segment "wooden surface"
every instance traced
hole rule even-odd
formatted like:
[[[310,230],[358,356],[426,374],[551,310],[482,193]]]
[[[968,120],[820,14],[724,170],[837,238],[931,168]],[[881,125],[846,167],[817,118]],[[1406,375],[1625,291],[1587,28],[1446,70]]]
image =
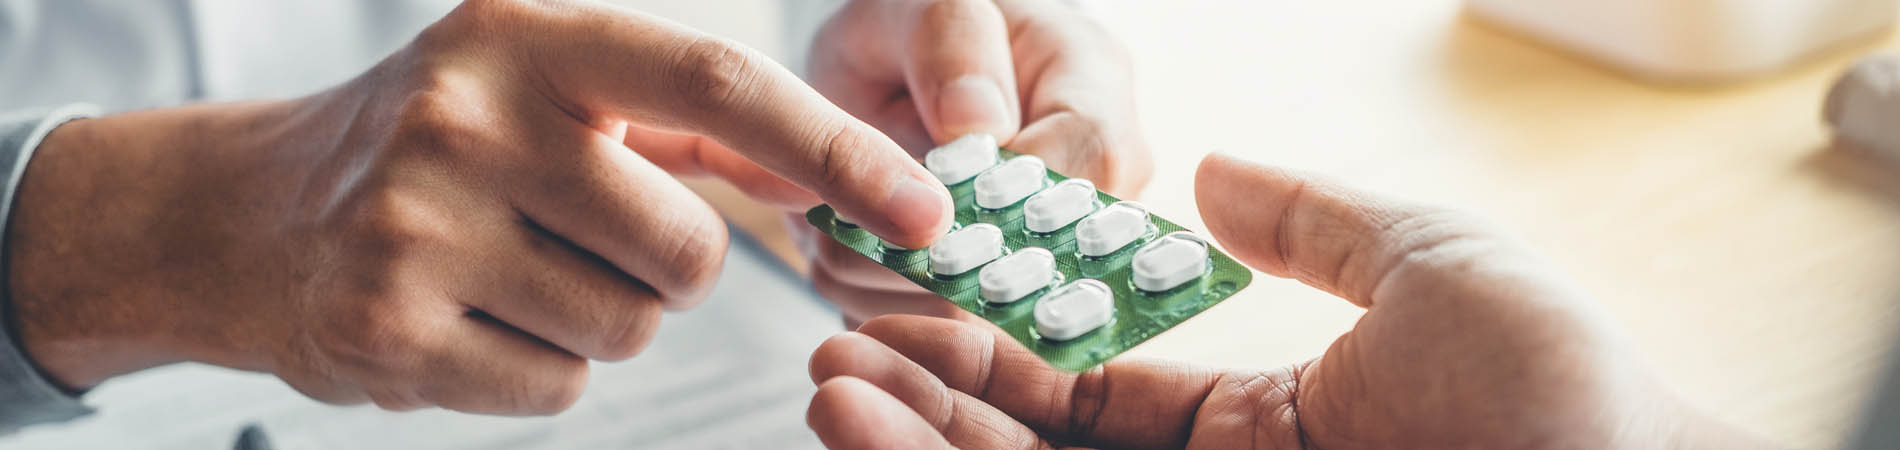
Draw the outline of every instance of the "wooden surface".
[[[1145,131],[1159,155],[1154,181],[1142,198],[1162,216],[1199,228],[1189,177],[1201,155],[1216,149],[1271,163],[1323,172],[1361,185],[1475,211],[1520,232],[1601,299],[1640,345],[1643,358],[1686,398],[1735,423],[1796,447],[1832,447],[1853,427],[1900,323],[1900,171],[1834,148],[1818,112],[1827,85],[1858,54],[1897,47],[1892,36],[1875,37],[1827,53],[1777,76],[1716,86],[1657,86],[1636,81],[1468,18],[1453,0],[1358,2],[1105,2],[1098,16],[1125,40],[1136,56]],[[1239,296],[1137,349],[1135,354],[1227,366],[1269,367],[1312,358],[1358,318],[1354,307],[1296,283],[1265,277]],[[788,252],[777,218],[747,207],[713,183],[699,183],[742,226]]]

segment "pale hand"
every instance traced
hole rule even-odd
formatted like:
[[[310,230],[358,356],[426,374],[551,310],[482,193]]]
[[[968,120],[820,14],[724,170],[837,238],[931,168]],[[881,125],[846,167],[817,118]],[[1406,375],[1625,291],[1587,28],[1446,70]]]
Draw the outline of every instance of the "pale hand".
[[[883,131],[919,158],[927,150],[970,133],[989,133],[1011,150],[1043,157],[1051,169],[1073,177],[1089,178],[1105,192],[1131,198],[1146,184],[1151,172],[1150,156],[1136,120],[1130,58],[1115,38],[1067,2],[1039,0],[860,0],[849,3],[826,24],[812,46],[810,81],[819,91],[850,113]],[[811,258],[811,275],[819,292],[841,307],[848,328],[881,314],[904,313],[957,317],[963,311],[887,269],[819,234],[803,221],[802,210],[794,210],[787,220],[804,253]]]

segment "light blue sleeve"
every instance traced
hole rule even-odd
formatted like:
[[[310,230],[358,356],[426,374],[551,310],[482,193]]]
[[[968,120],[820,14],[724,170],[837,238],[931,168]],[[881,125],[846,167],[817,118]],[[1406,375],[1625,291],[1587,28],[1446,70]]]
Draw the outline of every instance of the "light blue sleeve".
[[[0,326],[5,332],[0,334],[0,434],[11,433],[26,425],[69,420],[89,414],[92,410],[80,402],[77,395],[56,387],[37,369],[16,340],[17,334],[16,323],[11,314],[12,308],[4,258],[0,258]],[[82,103],[59,108],[23,111],[0,114],[0,175],[4,175],[4,185],[0,185],[0,249],[5,249],[5,226],[9,223],[16,192],[29,161],[42,139],[56,127],[73,119],[97,115],[97,108]]]

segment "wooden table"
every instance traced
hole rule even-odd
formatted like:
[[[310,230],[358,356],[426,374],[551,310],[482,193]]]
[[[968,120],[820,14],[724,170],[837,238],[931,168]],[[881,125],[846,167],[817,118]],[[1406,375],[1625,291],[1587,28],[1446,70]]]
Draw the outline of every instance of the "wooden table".
[[[1478,212],[1520,232],[1599,297],[1641,346],[1642,357],[1687,398],[1732,422],[1796,447],[1834,446],[1853,428],[1900,323],[1900,172],[1833,148],[1818,112],[1826,87],[1855,56],[1900,43],[1889,35],[1833,51],[1778,76],[1716,86],[1649,85],[1480,23],[1452,0],[1304,2],[1206,1],[1110,2],[1097,9],[1103,21],[1122,36],[1136,56],[1145,131],[1159,155],[1154,181],[1143,197],[1159,214],[1200,228],[1189,179],[1200,156],[1216,149],[1275,164],[1327,173],[1358,184]],[[1136,354],[1228,366],[1268,367],[1312,358],[1358,318],[1356,308],[1296,283],[1264,277],[1240,296],[1135,350]],[[744,227],[788,252],[777,218],[755,213],[713,183],[698,183]]]

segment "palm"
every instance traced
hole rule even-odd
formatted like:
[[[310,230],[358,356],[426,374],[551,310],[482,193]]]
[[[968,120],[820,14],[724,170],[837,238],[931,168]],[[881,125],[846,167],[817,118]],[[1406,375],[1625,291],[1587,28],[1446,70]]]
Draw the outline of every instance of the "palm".
[[[1373,307],[1353,331],[1341,338],[1302,374],[1296,395],[1301,427],[1310,441],[1327,448],[1407,446],[1433,448],[1455,448],[1481,445],[1520,448],[1551,442],[1553,436],[1608,438],[1620,424],[1602,422],[1608,418],[1629,416],[1613,409],[1628,403],[1617,401],[1642,384],[1637,371],[1617,365],[1616,345],[1588,311],[1550,283],[1502,273],[1515,262],[1471,259],[1462,264],[1469,276],[1460,278],[1397,275],[1377,288]],[[1605,441],[1575,442],[1586,447],[1606,447]]]
[[[910,316],[882,317],[827,342],[812,357],[812,376],[823,382],[808,414],[811,425],[833,448],[913,448],[937,446],[1007,449],[1082,445],[1112,448],[1601,448],[1638,443],[1658,446],[1681,441],[1694,417],[1643,374],[1599,312],[1516,243],[1464,216],[1384,201],[1305,177],[1216,157],[1204,162],[1197,178],[1201,205],[1265,204],[1259,210],[1203,208],[1210,229],[1236,257],[1265,272],[1299,279],[1369,309],[1357,325],[1317,360],[1271,371],[1212,371],[1174,363],[1122,360],[1081,375],[1058,372],[992,326]]]

